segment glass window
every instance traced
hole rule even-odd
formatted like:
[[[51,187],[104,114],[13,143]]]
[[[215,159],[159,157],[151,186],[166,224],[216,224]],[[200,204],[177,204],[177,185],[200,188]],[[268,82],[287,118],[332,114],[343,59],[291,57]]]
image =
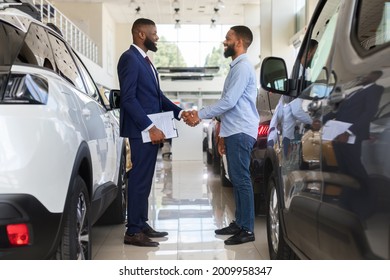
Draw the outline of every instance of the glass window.
[[[84,78],[86,89],[87,89],[86,94],[88,95],[95,100],[95,101],[100,102],[99,96],[99,92],[97,87],[95,83],[91,77],[88,71],[85,67],[83,63],[81,61],[77,56],[75,56],[75,60]]]
[[[325,83],[327,72],[323,71],[330,53],[339,12],[340,1],[336,0],[331,0],[326,3],[314,26],[309,31],[310,37],[306,43],[306,48],[300,53],[297,61],[294,67],[294,72],[301,80],[301,90],[302,90],[314,82],[321,83]]]
[[[382,1],[362,0],[360,6],[358,10],[357,37],[359,41],[359,45],[365,50],[370,50],[376,48],[389,42],[390,40],[390,1]]]
[[[17,60],[19,62],[48,68],[55,71],[55,65],[47,34],[44,28],[35,24],[31,24],[18,55]]]
[[[49,34],[50,41],[52,46],[55,59],[58,69],[60,75],[77,88],[83,92],[85,92],[85,88],[80,74],[72,57],[69,51],[64,42],[57,37],[53,35]]]
[[[160,38],[158,45],[159,49],[154,56],[154,62],[157,67],[194,67],[215,66],[219,66],[222,74],[228,71],[230,60],[224,58],[222,42],[223,42],[227,33],[231,26],[229,25],[218,25],[214,28],[210,28],[210,25],[182,25],[180,29],[175,29],[173,25],[157,25],[157,31]]]
[[[0,64],[1,66],[6,65],[12,65],[13,62],[23,42],[23,38],[25,34],[16,28],[3,22],[0,22]]]
[[[309,69],[307,78],[312,82],[316,81],[322,70],[328,58],[330,53],[337,22],[338,15],[339,9],[338,5],[334,10],[330,17],[325,22],[319,23],[324,25],[319,27],[319,32],[312,35],[312,39],[316,40],[318,43],[316,50],[312,56],[311,60],[308,59],[306,67]]]

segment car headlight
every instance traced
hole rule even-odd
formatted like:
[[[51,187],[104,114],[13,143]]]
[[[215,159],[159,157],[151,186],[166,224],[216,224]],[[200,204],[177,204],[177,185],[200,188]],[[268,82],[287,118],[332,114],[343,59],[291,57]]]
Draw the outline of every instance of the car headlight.
[[[15,104],[46,104],[48,99],[48,82],[45,77],[33,74],[21,74],[11,73],[1,98],[0,103]]]

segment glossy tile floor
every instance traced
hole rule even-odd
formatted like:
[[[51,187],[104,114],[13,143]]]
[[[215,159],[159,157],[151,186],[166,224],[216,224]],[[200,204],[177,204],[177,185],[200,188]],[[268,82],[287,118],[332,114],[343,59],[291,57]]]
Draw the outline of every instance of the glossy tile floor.
[[[158,248],[142,247],[123,244],[123,237],[126,225],[104,226],[93,226],[93,260],[124,260],[128,259],[135,260],[260,260],[269,259],[266,237],[265,217],[257,216],[255,222],[255,233],[256,241],[238,245],[225,246],[223,241],[230,236],[215,235],[214,230],[228,225],[234,218],[234,204],[232,188],[221,186],[219,175],[215,175],[204,161],[179,161],[162,159],[160,154],[156,166],[154,183],[150,197],[149,224],[158,231],[166,231],[170,234],[165,238],[155,238],[160,244]]]

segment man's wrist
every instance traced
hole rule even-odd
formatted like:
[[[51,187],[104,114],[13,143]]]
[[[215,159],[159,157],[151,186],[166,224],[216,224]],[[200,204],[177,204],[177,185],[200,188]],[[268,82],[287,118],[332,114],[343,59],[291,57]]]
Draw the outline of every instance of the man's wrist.
[[[347,130],[344,132],[348,133],[349,137],[350,136],[354,135],[353,132],[349,131],[351,130]]]
[[[151,131],[149,130],[155,126],[153,123],[150,125],[145,129],[143,130],[146,132]]]

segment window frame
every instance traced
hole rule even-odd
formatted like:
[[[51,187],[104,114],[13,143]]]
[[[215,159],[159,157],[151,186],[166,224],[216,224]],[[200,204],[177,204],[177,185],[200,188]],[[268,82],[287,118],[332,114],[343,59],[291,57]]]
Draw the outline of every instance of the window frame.
[[[390,44],[390,41],[377,47],[368,50],[362,47],[358,38],[358,32],[360,15],[360,11],[362,6],[362,2],[365,1],[371,1],[369,0],[357,0],[354,9],[353,14],[353,18],[351,26],[350,39],[352,45],[355,50],[360,57],[363,58],[370,56],[375,53],[379,52],[384,49],[388,48]]]

